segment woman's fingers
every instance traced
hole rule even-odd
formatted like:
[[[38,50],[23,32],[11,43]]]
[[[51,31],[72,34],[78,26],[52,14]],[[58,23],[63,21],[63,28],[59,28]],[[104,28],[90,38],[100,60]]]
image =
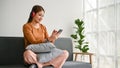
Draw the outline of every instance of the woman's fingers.
[[[53,30],[52,34],[49,38],[48,40],[52,42],[53,42],[57,39],[60,34],[57,30]]]
[[[30,58],[25,54],[27,53],[24,53],[24,61],[29,64],[30,64],[30,63],[29,59],[26,58]]]
[[[37,61],[36,54],[29,50],[28,50],[24,52],[24,58],[25,62],[27,62],[29,64],[36,63]]]
[[[26,53],[28,52],[25,52],[24,55],[24,59],[26,63],[31,64],[32,63],[31,60],[30,56]]]
[[[36,63],[37,61],[37,55],[33,53],[31,56],[31,58],[33,62],[31,63]]]

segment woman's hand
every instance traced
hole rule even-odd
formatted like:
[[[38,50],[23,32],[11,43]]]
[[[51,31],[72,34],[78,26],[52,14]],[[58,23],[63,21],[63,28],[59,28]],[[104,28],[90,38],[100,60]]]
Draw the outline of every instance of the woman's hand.
[[[58,36],[61,34],[57,32],[59,31],[53,30],[52,34],[48,39],[49,41],[54,43],[54,42],[58,37]]]
[[[37,62],[37,55],[33,52],[30,50],[26,50],[23,55],[24,57],[24,61],[29,64],[32,64]]]

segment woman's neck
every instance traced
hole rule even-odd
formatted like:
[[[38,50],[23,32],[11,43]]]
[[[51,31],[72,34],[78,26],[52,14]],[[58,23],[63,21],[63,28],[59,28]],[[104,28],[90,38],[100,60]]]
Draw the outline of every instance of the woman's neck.
[[[32,26],[38,29],[40,27],[39,24],[40,23],[32,22],[31,21]]]

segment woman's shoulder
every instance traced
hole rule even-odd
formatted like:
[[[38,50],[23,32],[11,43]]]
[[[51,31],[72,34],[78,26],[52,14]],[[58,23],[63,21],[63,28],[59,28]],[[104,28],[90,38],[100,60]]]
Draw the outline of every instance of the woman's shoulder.
[[[23,28],[31,28],[31,27],[30,23],[25,23],[23,26]]]
[[[40,24],[40,27],[44,28],[45,30],[46,28],[46,26],[42,24]]]
[[[45,25],[41,24],[40,25],[40,26],[45,27]]]

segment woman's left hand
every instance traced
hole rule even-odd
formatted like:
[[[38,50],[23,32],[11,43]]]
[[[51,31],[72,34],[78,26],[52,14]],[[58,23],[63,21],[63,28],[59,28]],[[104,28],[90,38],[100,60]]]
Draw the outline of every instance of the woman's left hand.
[[[53,30],[52,35],[47,39],[52,42],[53,42],[57,39],[60,34],[60,33],[57,32],[59,31]]]

